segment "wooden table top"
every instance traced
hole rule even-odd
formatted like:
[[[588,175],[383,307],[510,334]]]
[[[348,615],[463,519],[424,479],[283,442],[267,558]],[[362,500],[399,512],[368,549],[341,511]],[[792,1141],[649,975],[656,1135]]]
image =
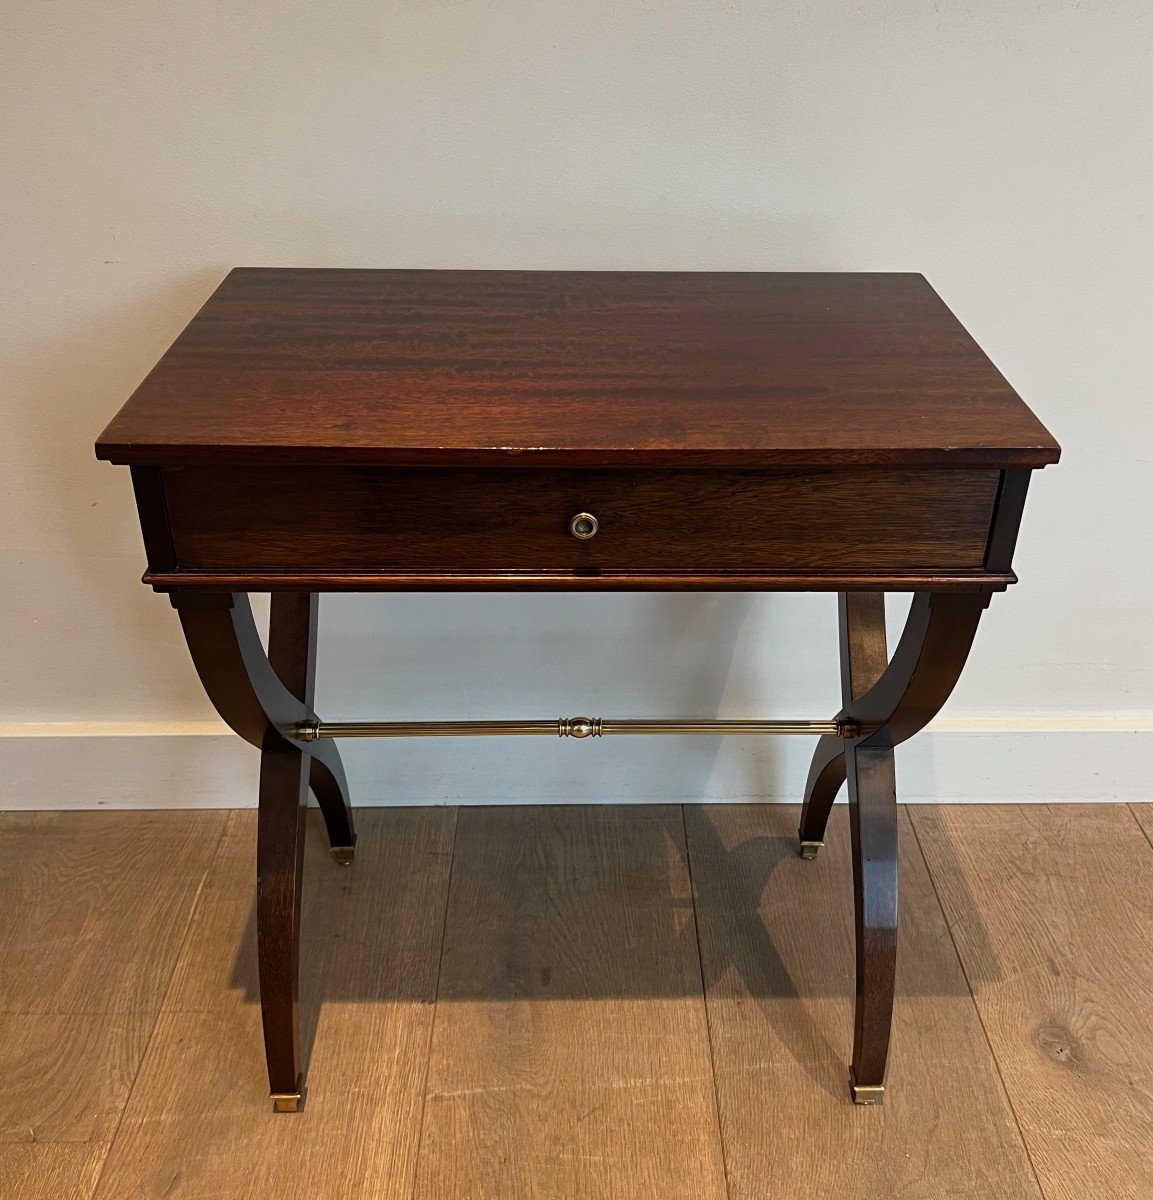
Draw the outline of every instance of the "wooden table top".
[[[238,268],[230,272],[96,443],[98,457],[120,463],[361,463],[427,465],[747,467],[899,464],[903,465],[1036,467],[1057,461],[1060,448],[920,274],[446,271]]]

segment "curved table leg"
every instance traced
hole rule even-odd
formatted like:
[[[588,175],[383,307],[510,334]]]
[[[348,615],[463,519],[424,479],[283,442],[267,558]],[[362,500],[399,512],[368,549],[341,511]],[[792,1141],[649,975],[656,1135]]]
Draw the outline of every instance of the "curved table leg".
[[[303,1089],[298,1007],[298,974],[305,819],[307,795],[307,758],[292,748],[265,750],[261,760],[257,849],[257,927],[260,992],[266,1059],[273,1107],[277,1111],[298,1111],[302,1103]]]
[[[825,830],[835,799],[846,780],[846,757],[844,739],[824,734],[818,741],[811,764],[806,784],[798,831],[798,853],[802,858],[813,859],[824,845]]]
[[[207,695],[224,721],[244,739],[261,750],[294,748],[307,754],[309,746],[281,732],[286,727],[316,718],[309,705],[288,691],[264,653],[246,593],[172,591],[169,598],[179,617],[193,662]]]
[[[318,604],[318,594],[302,592],[272,593],[269,630],[269,661],[286,688],[311,709],[314,702]],[[322,811],[333,856],[339,863],[346,865],[352,861],[356,839],[345,774],[335,742],[309,743],[309,783]]]
[[[840,593],[838,614],[842,693],[842,706],[846,709],[876,683],[887,668],[887,647],[885,621],[885,598],[883,593]],[[822,846],[829,814],[841,787],[846,781],[845,743],[842,738],[825,735],[820,739],[815,751],[806,785],[799,830],[799,851],[802,858],[813,858]]]
[[[854,1102],[864,1104],[882,1102],[895,990],[898,900],[897,815],[893,747],[850,745],[846,754],[853,854],[856,954],[854,1030],[850,1087]]]
[[[841,593],[839,605],[843,718],[854,720],[872,732],[886,726],[889,743],[894,746],[913,736],[938,713],[955,686],[972,645],[979,619],[990,599],[989,593],[915,593],[906,625],[892,660],[887,663],[883,593]],[[798,833],[802,857],[813,858],[823,841],[829,813],[842,784],[846,781],[845,740],[825,735],[818,740],[809,771]]]
[[[859,723],[863,735],[849,742],[825,737],[819,742],[811,765],[799,832],[802,857],[813,857],[822,843],[829,812],[841,783],[848,779],[853,856],[856,935],[856,986],[851,1091],[855,1103],[879,1103],[883,1098],[895,982],[898,889],[896,796],[893,749],[931,721],[953,690],[968,655],[980,617],[988,603],[989,593],[916,593],[906,626],[892,659],[887,665],[883,594],[843,593],[839,601],[843,700],[842,717]]]
[[[316,718],[312,710],[316,617],[316,596],[297,594],[273,597],[268,656],[264,653],[246,594],[175,592],[169,598],[178,612],[197,672],[218,713],[239,734],[261,750],[257,859],[257,926],[261,1004],[271,1094],[276,1111],[295,1111],[300,1107],[303,1087],[298,1014],[298,969],[304,821],[308,783],[314,781],[330,835],[350,859],[354,840],[343,770],[334,746],[305,744],[283,732],[287,727]]]
[[[325,822],[332,857],[340,865],[352,864],[357,838],[353,822],[346,777],[341,758],[334,743],[328,741],[317,748],[309,747],[309,785],[318,802]]]

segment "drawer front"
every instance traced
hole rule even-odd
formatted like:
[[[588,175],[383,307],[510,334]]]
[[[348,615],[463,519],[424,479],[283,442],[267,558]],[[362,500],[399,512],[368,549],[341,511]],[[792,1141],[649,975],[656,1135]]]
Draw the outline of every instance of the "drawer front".
[[[205,571],[439,573],[568,572],[578,576],[621,573],[704,572],[970,571],[983,565],[999,479],[997,471],[856,469],[744,471],[684,470],[604,470],[171,467],[163,469],[163,484],[178,569]],[[596,535],[581,541],[569,531],[573,516],[584,511],[597,519]]]

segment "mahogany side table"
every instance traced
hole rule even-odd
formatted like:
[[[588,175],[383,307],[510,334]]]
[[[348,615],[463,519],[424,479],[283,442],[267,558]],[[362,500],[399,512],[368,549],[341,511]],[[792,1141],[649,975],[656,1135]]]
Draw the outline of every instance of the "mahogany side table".
[[[1058,460],[1057,444],[920,275],[233,269],[98,440],[97,457],[130,466],[149,567],[143,581],[171,597],[202,683],[225,722],[261,751],[257,853],[258,974],[273,1107],[294,1112],[304,1092],[296,1007],[304,816],[308,788],[318,798],[336,861],[351,863],[356,833],[336,737],[524,734],[583,737],[663,733],[818,734],[798,832],[802,858],[817,854],[836,793],[848,781],[856,911],[856,995],[850,1090],[858,1104],[882,1101],[893,1004],[897,939],[897,820],[893,750],[935,716],[955,685],[990,597],[1016,580],[1010,565],[1031,471]],[[843,704],[830,720],[711,721],[562,718],[534,721],[329,723],[312,711],[318,592],[421,590],[814,590],[838,592]],[[913,592],[908,622],[891,658],[886,648],[884,592]],[[268,653],[261,647],[246,594],[272,592]]]

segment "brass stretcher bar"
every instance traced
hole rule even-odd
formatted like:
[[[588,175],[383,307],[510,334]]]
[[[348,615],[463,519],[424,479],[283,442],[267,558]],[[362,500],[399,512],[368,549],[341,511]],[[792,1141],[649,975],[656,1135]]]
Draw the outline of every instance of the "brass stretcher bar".
[[[851,738],[859,736],[860,730],[854,722],[839,719],[817,720],[614,719],[574,717],[532,721],[499,720],[489,721],[394,722],[303,722],[292,727],[292,735],[301,741],[347,737],[413,737],[525,735],[584,738],[610,735],[701,734],[775,735],[804,734]]]

